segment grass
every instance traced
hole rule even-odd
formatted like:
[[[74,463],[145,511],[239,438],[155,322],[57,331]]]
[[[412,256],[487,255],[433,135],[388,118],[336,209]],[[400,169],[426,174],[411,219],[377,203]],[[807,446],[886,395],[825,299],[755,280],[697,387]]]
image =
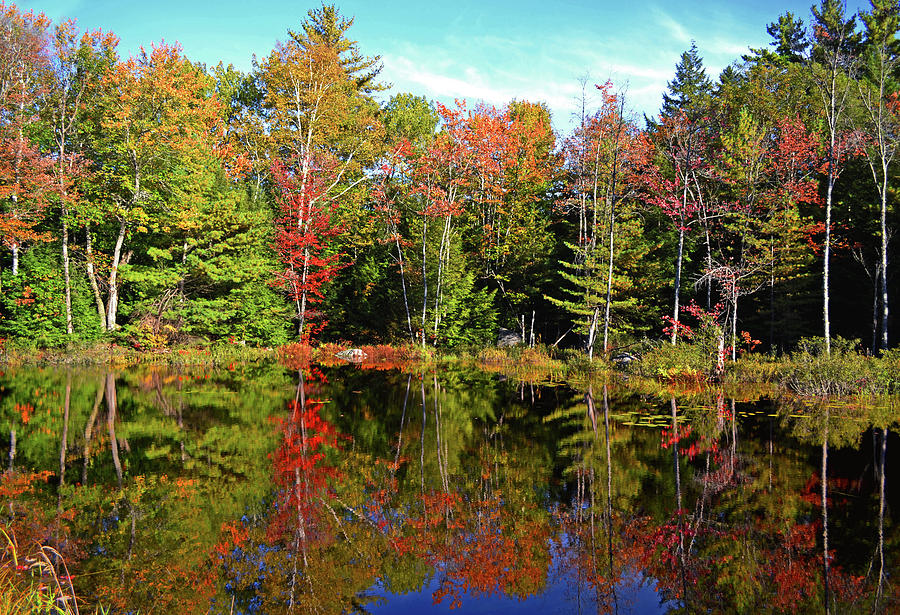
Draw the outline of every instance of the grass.
[[[5,544],[0,557],[0,615],[80,615],[78,604],[71,578],[65,562],[59,552],[49,546],[33,545],[23,551],[15,537],[0,527],[0,533]],[[107,613],[105,609],[98,607],[92,612],[96,614]],[[54,561],[59,563],[54,567]]]
[[[98,365],[113,365],[119,367],[141,364],[197,365],[225,365],[233,363],[275,359],[275,351],[271,348],[245,346],[238,344],[220,343],[202,346],[181,346],[151,350],[140,350],[114,343],[94,344],[74,343],[64,348],[41,349],[7,343],[0,354],[0,363],[11,365],[33,364],[75,366]]]
[[[778,369],[779,379],[782,385],[801,396],[895,395],[900,393],[900,350],[887,351],[879,357],[866,356],[856,351],[857,341],[833,338],[830,353],[826,351],[822,338],[804,338],[798,345],[798,349],[783,361]]]
[[[484,371],[499,374],[517,380],[535,383],[552,384],[565,382],[569,375],[566,361],[554,355],[548,347],[541,345],[530,347],[520,345],[502,348],[487,348],[457,356],[456,360],[461,363],[474,366]]]
[[[674,345],[664,342],[643,342],[638,353],[640,358],[622,369],[599,353],[591,360],[580,350],[561,350],[541,345],[531,348],[521,345],[504,348],[476,348],[441,350],[410,344],[353,346],[349,342],[320,344],[294,343],[275,349],[223,343],[143,350],[113,344],[75,344],[59,349],[37,349],[10,341],[1,349],[0,364],[108,365],[119,368],[142,364],[219,366],[262,361],[278,361],[293,370],[313,363],[327,366],[345,364],[347,360],[335,356],[341,351],[357,347],[363,354],[352,362],[365,369],[419,370],[454,364],[468,365],[521,380],[552,383],[567,382],[577,386],[597,379],[638,378],[653,380],[665,386],[693,389],[714,381],[732,385],[768,385],[797,396],[900,395],[900,350],[889,351],[877,358],[858,353],[855,341],[833,338],[831,353],[826,353],[821,338],[802,339],[794,353],[779,357],[758,353],[746,353],[735,362],[726,361],[724,373],[716,371],[716,351],[709,344],[685,342]]]

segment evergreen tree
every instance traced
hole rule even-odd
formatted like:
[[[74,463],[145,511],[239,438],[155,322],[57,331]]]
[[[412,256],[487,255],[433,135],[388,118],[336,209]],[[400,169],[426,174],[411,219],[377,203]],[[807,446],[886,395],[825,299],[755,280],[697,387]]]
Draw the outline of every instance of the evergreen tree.
[[[809,45],[802,19],[797,18],[789,11],[779,17],[777,22],[770,23],[767,27],[767,32],[773,39],[770,45],[775,48],[775,55],[779,58],[791,62],[800,62],[805,56],[806,51]]]
[[[364,56],[360,53],[357,41],[349,39],[346,34],[354,22],[355,17],[345,18],[333,4],[329,5],[323,4],[320,9],[312,9],[308,11],[308,19],[302,23],[302,32],[288,30],[289,35],[298,46],[308,49],[320,45],[330,48],[338,57],[342,68],[351,79],[357,92],[368,95],[375,91],[387,90],[387,86],[375,81],[382,68],[381,56]]]
[[[661,115],[664,119],[678,112],[685,112],[691,120],[698,118],[707,104],[712,92],[712,84],[707,74],[695,42],[692,40],[691,46],[687,51],[683,52],[679,61],[676,65],[676,71],[673,80],[668,83],[668,92],[664,94]]]
[[[862,33],[857,31],[856,15],[847,16],[845,4],[839,0],[821,0],[820,5],[811,7],[813,15],[812,60],[827,66],[835,65],[846,72],[852,72],[861,51]]]

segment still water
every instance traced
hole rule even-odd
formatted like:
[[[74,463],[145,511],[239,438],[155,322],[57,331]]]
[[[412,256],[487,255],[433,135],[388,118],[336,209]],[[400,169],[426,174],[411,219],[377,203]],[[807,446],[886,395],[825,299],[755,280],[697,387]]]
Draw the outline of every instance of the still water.
[[[5,468],[0,485],[0,527],[14,534],[22,552],[50,545],[62,554],[59,576],[72,582],[83,612],[100,603],[115,613],[503,613],[826,613],[899,612],[897,496],[890,479],[898,466],[897,409],[890,401],[874,408],[836,401],[802,404],[713,389],[675,395],[665,389],[594,385],[586,390],[518,382],[474,369],[405,373],[395,370],[363,370],[350,366],[291,369],[276,365],[231,365],[227,369],[144,367],[116,371],[15,368],[0,376],[0,450]]]

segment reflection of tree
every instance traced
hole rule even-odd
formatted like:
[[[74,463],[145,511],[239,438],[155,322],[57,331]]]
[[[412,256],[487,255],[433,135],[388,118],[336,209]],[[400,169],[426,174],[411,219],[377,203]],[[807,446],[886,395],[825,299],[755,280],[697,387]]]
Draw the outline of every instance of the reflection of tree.
[[[265,515],[257,525],[251,522],[234,532],[247,535],[225,550],[223,562],[228,589],[241,609],[266,612],[337,613],[358,610],[366,600],[357,596],[372,583],[372,569],[384,555],[386,541],[367,513],[365,495],[357,490],[361,483],[356,475],[372,471],[365,466],[372,460],[343,448],[345,438],[324,414],[324,404],[320,395],[326,378],[315,367],[299,370],[295,398],[288,403],[288,414],[276,421],[281,442],[271,457],[275,492]],[[342,469],[338,471],[335,459],[342,460]]]
[[[824,424],[824,434],[822,438],[821,477],[822,536],[823,546],[822,551],[823,573],[824,607],[826,615],[831,612],[831,602],[829,589],[830,564],[831,554],[829,553],[828,532],[828,492],[827,488],[828,484],[828,431],[829,413],[826,405]]]
[[[555,413],[553,418],[565,421],[578,430],[565,441],[564,449],[572,458],[575,490],[571,509],[561,509],[557,516],[560,525],[558,567],[573,579],[575,587],[575,609],[582,610],[584,600],[591,602],[598,613],[618,613],[620,603],[618,587],[635,583],[633,557],[622,538],[623,529],[628,523],[614,513],[614,462],[624,460],[620,454],[628,445],[620,440],[616,457],[613,456],[613,427],[610,422],[609,389],[604,383],[602,391],[602,418],[598,409],[593,387],[589,385],[584,397],[584,409],[577,407],[570,412]],[[618,476],[624,468],[620,465],[615,469]],[[582,589],[587,589],[587,596],[582,596]]]
[[[161,367],[106,374],[91,370],[23,369],[0,378],[4,390],[0,408],[21,414],[14,406],[28,407],[27,430],[18,429],[16,465],[28,479],[28,490],[15,495],[15,515],[1,515],[0,521],[22,541],[52,545],[64,555],[85,613],[98,601],[110,607],[145,612],[195,612],[208,610],[210,596],[216,592],[215,575],[210,576],[210,554],[223,519],[239,518],[262,493],[253,478],[255,463],[262,471],[271,431],[265,420],[265,405],[259,403],[260,390],[274,390],[268,374],[258,374],[256,381],[245,382],[237,395],[233,386],[222,395],[214,392],[223,380],[190,368],[180,375]],[[159,413],[150,395],[144,395],[143,383],[156,375],[164,397],[174,399],[190,375],[192,394],[184,398],[194,414],[183,421],[185,429],[178,429],[177,417]],[[199,462],[181,471],[179,439]],[[73,450],[80,461],[72,468]],[[42,469],[36,476],[25,470]]]
[[[433,574],[439,587],[432,597],[455,606],[467,597],[501,594],[524,597],[539,592],[545,582],[549,560],[549,519],[543,504],[549,470],[548,457],[532,431],[514,432],[511,427],[528,415],[522,406],[491,401],[495,385],[489,381],[461,383],[449,378],[421,374],[413,395],[412,375],[398,384],[397,412],[398,433],[383,456],[360,468],[368,498],[352,505],[375,522],[379,534],[367,540],[385,539],[387,547],[380,574],[385,586],[400,592],[420,589],[428,577]],[[354,496],[347,481],[337,487],[341,505],[346,505]],[[358,520],[350,526],[357,531],[368,524]],[[353,458],[342,451],[344,469]],[[412,402],[422,409],[418,413],[408,411]],[[501,415],[490,416],[496,407]],[[361,403],[360,411],[366,411],[366,403]]]
[[[459,605],[465,594],[475,597],[500,593],[522,597],[533,594],[543,586],[549,561],[547,518],[534,495],[535,486],[544,484],[546,468],[533,463],[533,454],[527,450],[528,443],[517,438],[511,443],[507,420],[509,414],[515,415],[514,408],[502,408],[502,414],[493,421],[485,421],[481,429],[473,430],[467,425],[473,418],[471,410],[465,411],[466,397],[443,386],[434,374],[431,379],[430,404],[426,404],[425,378],[422,379],[423,415],[420,431],[420,505],[409,509],[422,513],[409,515],[405,522],[415,533],[413,542],[405,542],[410,551],[440,573],[440,585],[433,597],[437,601],[448,600],[451,605]],[[437,469],[437,482],[423,480],[425,447],[433,448]],[[431,405],[430,422],[424,409]]]
[[[86,424],[84,432],[83,457],[83,462],[81,478],[81,483],[86,485],[88,481],[87,475],[91,453],[91,444],[93,437],[93,432],[96,419],[98,415],[101,402],[103,400],[104,386],[96,386],[96,394],[92,409]]]
[[[290,406],[290,417],[281,423],[283,436],[281,445],[276,451],[274,460],[276,485],[280,488],[276,513],[269,529],[269,538],[278,539],[289,533],[292,562],[288,606],[291,610],[299,603],[298,566],[302,555],[303,575],[308,584],[310,603],[316,604],[315,585],[310,581],[308,551],[311,543],[329,539],[322,517],[326,503],[323,499],[329,480],[336,476],[336,470],[325,463],[325,448],[336,446],[336,432],[331,424],[321,418],[322,401],[306,398],[305,374],[299,372],[296,398]]]
[[[837,564],[837,555],[828,532],[835,526],[830,517],[835,505],[828,484],[836,479],[829,475],[829,453],[835,437],[845,439],[850,432],[844,420],[835,435],[833,413],[825,406],[801,417],[796,433],[819,449],[816,461],[819,467],[805,485],[782,483],[787,478],[811,471],[812,464],[772,469],[769,445],[753,455],[745,438],[742,452],[737,453],[737,410],[733,402],[725,417],[730,429],[716,428],[731,441],[731,446],[719,446],[703,460],[707,468],[696,477],[703,487],[697,507],[657,523],[646,517],[628,534],[639,550],[641,567],[657,581],[661,590],[681,597],[684,612],[845,612],[858,606],[865,596],[861,578]],[[662,444],[689,451],[696,443],[679,447],[676,443],[684,433],[675,420]],[[720,417],[726,405],[720,401],[709,409]],[[683,550],[685,565],[679,566],[681,540],[685,537],[689,538]],[[688,587],[704,588],[682,596],[686,575]],[[783,453],[780,458],[785,465],[791,456]],[[694,423],[703,426],[704,420],[700,415]]]
[[[123,471],[119,456],[119,447],[115,429],[116,420],[118,409],[116,379],[114,372],[108,372],[105,378],[105,399],[107,407],[107,423],[110,439],[110,447],[118,485],[119,489],[122,489],[123,483]]]
[[[534,388],[480,374],[367,372],[350,367],[331,370],[328,383],[306,366],[293,389],[285,371],[257,366],[215,371],[206,366],[154,367],[114,373],[49,371],[4,378],[3,427],[17,427],[16,477],[35,469],[61,475],[47,484],[31,478],[29,494],[4,477],[2,519],[25,525],[27,511],[33,536],[68,546],[78,594],[127,612],[203,612],[215,597],[214,611],[250,612],[352,612],[366,609],[373,587],[399,593],[437,589],[434,598],[452,606],[492,594],[526,598],[544,590],[548,581],[565,583],[582,609],[601,612],[628,611],[631,587],[643,580],[653,584],[674,612],[824,612],[824,517],[827,513],[830,611],[893,612],[898,594],[891,575],[898,540],[888,506],[892,413],[834,406],[791,407],[772,416],[748,421],[746,412],[758,409],[717,390],[697,392],[690,399],[636,395],[622,387],[593,385],[583,397],[565,389]],[[844,445],[857,443],[874,421],[870,456],[848,469]],[[272,408],[282,417],[275,428],[266,418]]]
[[[878,566],[876,588],[874,599],[873,611],[878,612],[880,602],[883,596],[886,579],[884,547],[885,488],[885,465],[887,453],[887,444],[889,433],[889,429],[883,428],[880,431],[880,455],[875,469],[878,482],[879,500],[878,525],[878,539],[876,551]]]
[[[608,387],[604,383],[603,390],[603,397],[605,444],[607,475],[606,496],[607,545],[608,551],[608,569],[607,573],[612,580],[614,571],[613,560],[613,536],[612,517],[613,513],[612,506],[612,463],[610,441],[609,402]],[[618,599],[615,592],[615,583],[611,583],[611,590],[616,614],[618,611]]]

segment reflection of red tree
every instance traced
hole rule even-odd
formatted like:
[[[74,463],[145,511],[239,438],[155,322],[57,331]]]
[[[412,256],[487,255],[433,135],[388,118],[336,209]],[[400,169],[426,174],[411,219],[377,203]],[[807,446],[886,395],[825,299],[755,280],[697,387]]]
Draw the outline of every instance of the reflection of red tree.
[[[366,506],[367,516],[380,520],[375,524],[387,535],[389,545],[397,557],[411,557],[422,561],[440,573],[441,579],[439,587],[432,595],[435,605],[448,600],[451,608],[460,607],[464,594],[475,598],[496,595],[526,597],[540,592],[546,581],[550,558],[549,551],[551,528],[545,516],[533,505],[513,509],[500,493],[481,498],[469,498],[442,490],[426,490],[417,496],[418,502],[398,518],[394,507],[398,481],[392,475],[398,464],[392,462],[378,463],[391,471],[391,477],[372,485],[372,498]]]
[[[693,427],[688,424],[676,431],[666,428],[662,428],[660,433],[661,439],[660,445],[662,449],[667,449],[678,444],[679,454],[690,460],[701,454],[710,453],[717,459],[721,458],[718,441],[715,438],[701,435],[694,438]]]
[[[822,609],[822,556],[817,537],[821,530],[821,521],[785,526],[766,521],[764,517],[750,518],[747,523],[728,526],[698,517],[688,511],[676,511],[672,517],[658,524],[646,517],[628,524],[623,534],[636,557],[635,565],[656,580],[658,590],[666,597],[681,601],[691,610],[719,612],[728,605],[742,611],[752,611],[754,605],[779,613],[814,612]],[[848,573],[833,563],[829,573],[829,582],[833,597],[838,605],[858,602],[864,595],[864,579]],[[680,539],[679,531],[683,532],[689,546],[683,568],[675,549]],[[679,514],[683,518],[684,528],[679,530]],[[702,592],[691,588],[703,588]]]
[[[463,595],[478,597],[499,594],[524,597],[534,593],[543,586],[547,574],[549,527],[545,522],[531,521],[526,517],[512,518],[512,512],[505,506],[500,496],[466,503],[457,495],[435,493],[423,495],[424,515],[411,521],[411,526],[432,530],[421,533],[421,539],[415,548],[419,556],[444,573],[440,586],[432,595],[435,605],[449,598],[451,609],[460,606]]]
[[[325,453],[327,448],[337,446],[338,432],[332,424],[319,415],[323,405],[320,399],[307,397],[307,374],[312,379],[325,383],[325,377],[318,369],[312,368],[308,372],[300,371],[297,397],[288,404],[289,417],[276,419],[282,432],[282,443],[273,455],[274,481],[279,488],[278,503],[268,530],[269,538],[275,540],[282,538],[290,528],[295,530],[295,540],[307,541],[313,539],[316,528],[321,528],[322,524],[317,522],[320,517],[329,481],[337,476],[337,469],[326,464]]]
[[[579,591],[581,583],[596,602],[598,614],[616,612],[619,599],[617,593],[621,587],[639,584],[640,580],[636,573],[640,569],[639,552],[634,551],[637,543],[622,539],[624,527],[621,519],[613,513],[610,525],[602,515],[588,511],[560,511],[557,517],[560,527],[556,567],[576,585],[572,590]],[[611,525],[613,535],[610,541],[606,534]],[[591,521],[592,515],[597,517]]]

